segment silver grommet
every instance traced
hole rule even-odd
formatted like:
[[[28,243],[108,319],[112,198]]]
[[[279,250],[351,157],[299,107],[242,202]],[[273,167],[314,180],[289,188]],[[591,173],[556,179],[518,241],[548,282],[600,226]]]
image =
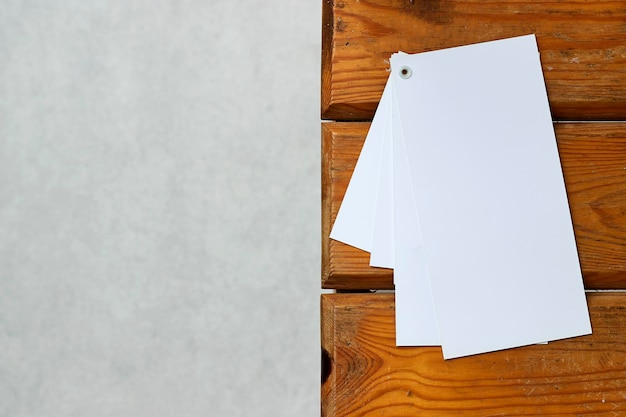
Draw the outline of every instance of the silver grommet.
[[[399,74],[401,78],[406,79],[410,78],[412,76],[412,72],[411,68],[407,66],[404,66],[399,69]]]

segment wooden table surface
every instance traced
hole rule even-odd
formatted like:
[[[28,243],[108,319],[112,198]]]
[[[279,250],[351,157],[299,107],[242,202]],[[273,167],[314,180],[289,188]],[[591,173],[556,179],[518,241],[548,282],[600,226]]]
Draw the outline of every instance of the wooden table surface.
[[[447,416],[580,415],[607,416],[626,415],[626,294],[620,290],[626,290],[626,1],[561,1],[323,0],[322,79],[322,135],[322,263],[321,286],[343,292],[321,296],[322,377],[321,411],[323,416]],[[446,361],[442,360],[441,348],[395,348],[394,304],[392,294],[372,293],[368,290],[393,289],[392,270],[368,267],[369,254],[329,239],[329,232],[340,205],[388,74],[390,54],[399,51],[413,53],[508,37],[536,33],[569,200],[593,327],[593,335]]]
[[[537,36],[552,111],[555,119],[577,120],[586,119],[624,119],[626,111],[626,88],[624,82],[626,63],[626,8],[623,1],[587,1],[583,0],[555,1],[479,0],[470,1],[419,0],[324,0],[322,37],[322,117],[331,120],[363,120],[371,118],[379,100],[387,77],[388,60],[391,54],[398,51],[413,53],[533,33]]]
[[[322,388],[322,416],[541,416],[554,415],[571,416],[626,415],[626,293],[589,294],[588,299],[594,335],[444,361],[439,347],[395,347],[394,305],[392,294],[327,294],[322,299],[322,355],[323,359]]]

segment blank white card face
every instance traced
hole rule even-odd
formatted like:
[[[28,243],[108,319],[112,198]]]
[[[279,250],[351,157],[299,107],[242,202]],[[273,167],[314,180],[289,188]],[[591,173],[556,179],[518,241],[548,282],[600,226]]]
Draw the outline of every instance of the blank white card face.
[[[404,242],[395,241],[395,265],[404,263],[399,257],[411,251],[398,251],[398,244],[423,247],[428,276],[431,285],[437,325],[445,359],[588,334],[591,330],[573,230],[535,37],[530,35],[515,38],[413,55],[395,54],[391,59],[393,98],[396,102],[399,134],[393,133],[393,141],[404,141],[421,236],[416,235]],[[423,274],[417,262],[414,276]]]

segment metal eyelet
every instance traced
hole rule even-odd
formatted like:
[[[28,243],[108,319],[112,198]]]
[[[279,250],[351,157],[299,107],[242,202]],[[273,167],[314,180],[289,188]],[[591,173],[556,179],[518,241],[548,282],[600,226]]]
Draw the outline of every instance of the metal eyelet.
[[[411,68],[407,66],[404,66],[399,69],[399,73],[400,77],[404,79],[408,79],[412,76],[412,72]]]

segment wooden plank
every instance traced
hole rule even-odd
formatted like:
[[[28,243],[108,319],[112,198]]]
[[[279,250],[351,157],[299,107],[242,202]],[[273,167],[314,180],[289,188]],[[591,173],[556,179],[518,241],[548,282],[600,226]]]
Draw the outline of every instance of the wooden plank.
[[[322,417],[360,416],[429,416],[580,415],[603,415],[610,416],[626,414],[626,293],[601,293],[587,295],[592,321],[593,335],[445,361],[438,347],[396,348],[395,341],[393,294],[322,294],[322,382],[321,393]]]
[[[587,288],[596,289],[626,288],[626,123],[559,123],[555,126],[585,284]],[[336,123],[323,123],[323,148],[322,185],[323,189],[322,228],[322,286],[326,288],[347,289],[393,289],[391,270],[369,267],[369,254],[341,243],[329,239],[329,232],[339,208],[368,129],[369,123]]]
[[[371,118],[382,93],[391,54],[398,51],[413,53],[533,33],[537,35],[548,93],[554,118],[564,120],[577,120],[626,119],[626,4],[622,1],[595,1],[573,0],[557,1],[481,0],[464,1],[456,0],[325,0],[323,10],[322,53],[322,118],[333,120],[365,120]]]
[[[340,289],[372,289],[393,288],[391,270],[387,269],[369,267],[369,254],[358,249],[333,240],[329,238],[331,228],[338,211],[369,127],[369,123],[322,123],[322,287]]]

